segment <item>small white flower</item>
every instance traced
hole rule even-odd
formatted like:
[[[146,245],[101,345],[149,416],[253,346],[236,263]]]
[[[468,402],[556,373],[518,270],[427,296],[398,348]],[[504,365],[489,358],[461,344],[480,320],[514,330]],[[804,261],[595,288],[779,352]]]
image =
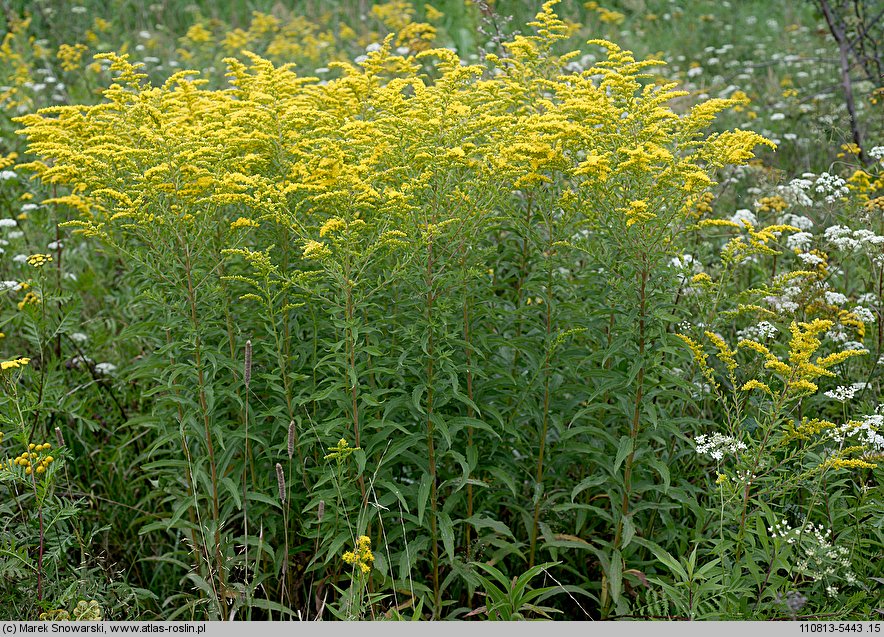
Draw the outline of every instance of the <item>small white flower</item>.
[[[772,338],[779,332],[778,328],[766,321],[762,321],[757,324],[738,331],[737,334],[740,339],[761,340]]]
[[[735,212],[735,214],[730,217],[730,221],[741,225],[742,227],[744,221],[754,227],[758,225],[757,219],[751,211],[747,209],[740,209]]]
[[[847,297],[843,294],[837,292],[827,291],[824,294],[827,303],[831,305],[845,305],[848,301]]]
[[[109,375],[113,373],[117,369],[115,365],[111,363],[99,363],[95,365],[95,371],[100,374],[105,375]]]
[[[809,231],[814,226],[814,222],[806,216],[787,213],[780,219],[782,224],[794,226],[803,231]]]
[[[865,307],[857,305],[857,306],[853,308],[852,313],[856,315],[859,319],[865,323],[872,323],[876,320],[875,315],[871,310]]]
[[[79,344],[85,343],[88,339],[87,335],[79,332],[70,334],[71,340]]]
[[[843,403],[851,400],[854,396],[857,390],[854,386],[839,386],[834,390],[830,390],[824,393],[828,397]]]
[[[767,338],[773,338],[777,334],[779,330],[775,326],[770,323],[766,321],[762,321],[758,323],[757,328],[761,335]]]
[[[802,253],[797,255],[800,260],[806,265],[811,266],[815,266],[820,264],[824,262],[823,258],[815,254],[809,253]]]
[[[849,228],[845,226],[840,226],[836,225],[828,228],[824,231],[825,238],[837,248],[843,250],[852,250],[860,247],[860,242],[852,237],[853,231]]]
[[[811,244],[814,236],[808,232],[798,232],[787,237],[786,242],[787,247],[793,250],[797,249],[802,251],[807,249]]]
[[[708,455],[719,462],[724,457],[725,451],[736,455],[740,451],[748,448],[745,444],[729,436],[725,436],[719,433],[715,433],[711,436],[699,435],[695,438],[696,452],[701,455]]]

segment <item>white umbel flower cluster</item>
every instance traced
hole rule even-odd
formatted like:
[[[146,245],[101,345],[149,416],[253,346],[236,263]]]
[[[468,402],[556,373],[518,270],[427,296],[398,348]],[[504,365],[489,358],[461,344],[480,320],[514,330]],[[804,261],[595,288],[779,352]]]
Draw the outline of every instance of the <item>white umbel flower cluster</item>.
[[[740,451],[748,449],[746,445],[732,437],[723,435],[719,433],[715,433],[710,436],[706,436],[705,434],[699,435],[695,438],[696,450],[698,454],[711,456],[714,460],[722,460],[726,452],[736,455]]]

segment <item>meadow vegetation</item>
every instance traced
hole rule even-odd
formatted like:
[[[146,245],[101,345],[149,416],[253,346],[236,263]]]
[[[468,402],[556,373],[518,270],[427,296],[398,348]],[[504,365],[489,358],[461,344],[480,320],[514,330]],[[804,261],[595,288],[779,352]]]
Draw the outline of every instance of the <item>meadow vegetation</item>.
[[[880,464],[884,458],[884,118],[880,42],[882,18],[870,3],[636,0],[598,2],[298,2],[291,11],[269,3],[252,12],[205,2],[140,3],[7,2],[0,4],[0,329],[0,619],[575,619],[879,619],[884,613],[884,526]]]

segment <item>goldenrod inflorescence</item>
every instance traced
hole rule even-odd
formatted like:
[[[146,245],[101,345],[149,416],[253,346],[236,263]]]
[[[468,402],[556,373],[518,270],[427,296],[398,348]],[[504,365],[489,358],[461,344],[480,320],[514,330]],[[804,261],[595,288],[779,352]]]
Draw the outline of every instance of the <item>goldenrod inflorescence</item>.
[[[392,36],[357,63],[337,63],[338,77],[322,82],[249,53],[226,60],[232,90],[209,90],[193,70],[176,73],[161,86],[150,86],[142,69],[125,55],[101,54],[117,80],[104,93],[106,103],[94,106],[59,106],[20,118],[31,151],[41,159],[28,165],[47,183],[72,185],[74,191],[43,203],[68,203],[83,214],[72,226],[99,237],[115,229],[151,235],[165,225],[215,220],[233,229],[255,227],[257,218],[272,218],[296,231],[305,261],[335,258],[339,250],[321,238],[370,243],[394,229],[409,234],[415,220],[402,213],[417,208],[434,176],[451,172],[460,184],[472,184],[449,194],[472,214],[470,189],[491,181],[518,189],[559,182],[573,185],[561,202],[589,219],[611,225],[610,231],[644,232],[642,225],[664,228],[683,207],[668,204],[669,192],[684,201],[704,202],[716,168],[752,159],[754,146],[771,144],[753,131],[737,130],[708,135],[703,131],[720,111],[743,103],[738,99],[711,99],[680,115],[667,104],[684,94],[672,84],[646,85],[644,79],[657,61],[636,61],[630,52],[602,39],[589,42],[604,49],[606,58],[582,73],[545,72],[551,61],[564,65],[575,53],[556,58],[551,48],[574,31],[546,3],[531,26],[535,32],[504,43],[507,56],[488,54],[484,65],[464,65],[452,51],[423,45],[425,29]],[[196,45],[212,37],[203,24],[192,27],[185,38]],[[770,239],[766,228],[749,237],[759,249]],[[48,255],[33,255],[32,266],[48,262]],[[656,182],[654,191],[628,185]],[[280,29],[272,19],[266,29]]]
[[[374,560],[374,556],[371,550],[371,541],[369,537],[363,535],[357,539],[356,546],[354,551],[348,551],[343,554],[342,558],[347,564],[351,564],[363,574],[368,574],[371,570]]]

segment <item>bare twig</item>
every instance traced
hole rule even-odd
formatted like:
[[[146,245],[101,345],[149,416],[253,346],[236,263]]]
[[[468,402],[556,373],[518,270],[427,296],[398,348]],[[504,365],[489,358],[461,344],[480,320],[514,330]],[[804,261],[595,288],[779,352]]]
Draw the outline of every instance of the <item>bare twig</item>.
[[[859,126],[854,98],[852,81],[850,77],[850,65],[848,53],[852,51],[848,40],[844,23],[835,17],[828,0],[815,0],[822,11],[827,24],[838,46],[842,85],[846,104],[850,119],[852,138],[859,150],[858,155],[863,165],[869,165],[870,160],[864,149],[862,132]]]

